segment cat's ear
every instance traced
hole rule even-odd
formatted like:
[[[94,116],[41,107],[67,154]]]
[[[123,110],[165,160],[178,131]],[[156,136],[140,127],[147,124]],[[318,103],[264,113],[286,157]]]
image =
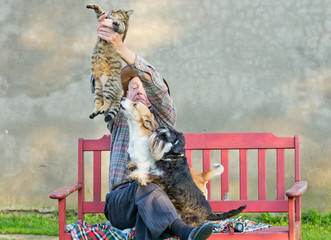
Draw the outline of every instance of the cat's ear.
[[[126,11],[127,15],[130,17],[132,14],[134,10],[130,10]]]

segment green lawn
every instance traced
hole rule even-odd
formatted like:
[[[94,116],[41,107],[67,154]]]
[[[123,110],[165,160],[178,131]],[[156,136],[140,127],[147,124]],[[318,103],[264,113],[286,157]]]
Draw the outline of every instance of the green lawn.
[[[331,214],[320,214],[315,210],[313,209],[302,213],[302,240],[331,240]],[[288,219],[286,214],[278,214],[262,213],[264,214],[257,215],[254,220],[257,222],[261,222],[266,223],[273,225],[288,225]]]
[[[21,214],[23,213],[11,214],[0,213],[0,233],[15,234],[28,234],[45,235],[58,236],[58,216],[57,212],[51,213],[52,214],[28,213]],[[103,214],[86,214],[85,217],[86,222],[90,224],[102,223],[107,221]],[[77,213],[74,213],[74,211],[69,211],[67,214],[67,224],[77,221]]]
[[[6,213],[0,212],[0,233],[14,234],[23,234],[58,235],[58,220],[56,212],[49,214],[29,213]],[[331,239],[331,214],[320,214],[315,210],[310,210],[307,212],[302,213],[302,240],[322,240]],[[264,214],[243,215],[243,218],[249,219],[258,222],[268,223],[272,225],[286,225],[288,221],[286,214],[276,214],[262,213]],[[85,221],[91,224],[102,223],[107,221],[103,214],[94,214],[92,215],[86,215]],[[69,224],[77,220],[77,214],[72,210],[68,212],[68,218],[67,223]]]

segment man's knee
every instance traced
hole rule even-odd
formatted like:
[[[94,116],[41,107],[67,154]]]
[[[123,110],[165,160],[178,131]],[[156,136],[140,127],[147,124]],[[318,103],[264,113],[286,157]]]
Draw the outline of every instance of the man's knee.
[[[136,193],[136,197],[138,198],[143,196],[147,194],[155,193],[160,192],[161,195],[165,194],[161,188],[156,184],[152,183],[150,183],[145,186],[143,186],[139,185]]]

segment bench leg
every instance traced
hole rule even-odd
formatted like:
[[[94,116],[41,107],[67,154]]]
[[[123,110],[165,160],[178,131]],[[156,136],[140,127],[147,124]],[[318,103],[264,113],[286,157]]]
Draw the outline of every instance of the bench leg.
[[[65,198],[63,199],[59,199],[58,203],[59,217],[59,238],[60,240],[65,239],[65,233],[67,232],[66,227],[66,200]]]
[[[295,240],[295,203],[294,198],[288,198],[289,208],[289,240]]]

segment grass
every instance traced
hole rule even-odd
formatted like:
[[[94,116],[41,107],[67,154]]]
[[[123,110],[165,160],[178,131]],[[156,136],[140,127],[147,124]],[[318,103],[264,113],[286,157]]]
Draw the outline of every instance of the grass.
[[[0,234],[25,234],[48,235],[58,236],[58,221],[57,212],[46,214],[42,214],[33,212],[17,213],[10,213],[0,212]],[[321,214],[315,209],[302,213],[302,239],[307,240],[322,240],[331,239],[331,214]],[[267,223],[273,225],[288,225],[288,220],[286,214],[281,214],[263,213],[261,214],[244,214],[243,218],[249,219],[258,222]],[[85,217],[86,222],[90,224],[102,223],[107,221],[103,214],[87,214]],[[74,223],[77,219],[77,212],[71,209],[67,214],[67,224]]]
[[[331,214],[320,214],[316,209],[312,209],[302,213],[302,230],[301,232],[303,240],[326,240],[331,239]],[[253,221],[265,223],[273,225],[281,226],[288,225],[288,218],[287,214],[275,213],[277,214],[269,213],[264,213],[257,215],[247,216],[247,219],[252,219]]]
[[[37,213],[31,213],[27,212],[23,213],[6,213],[0,212],[0,234],[28,234],[43,235],[58,236],[58,214],[57,212],[45,214]],[[103,214],[85,214],[85,220],[90,224],[102,223],[108,221]],[[77,221],[77,212],[71,210],[67,212],[67,224]]]

